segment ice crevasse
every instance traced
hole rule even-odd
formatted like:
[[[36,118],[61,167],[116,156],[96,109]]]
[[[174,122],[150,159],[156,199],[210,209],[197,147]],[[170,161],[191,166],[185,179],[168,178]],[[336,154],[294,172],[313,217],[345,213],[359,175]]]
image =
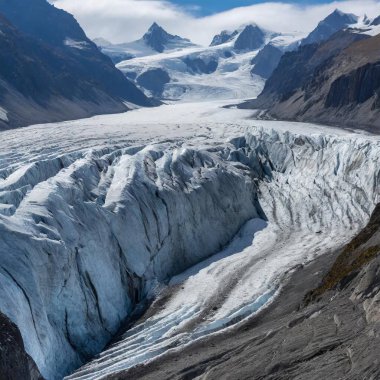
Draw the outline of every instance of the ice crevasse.
[[[328,232],[351,236],[364,225],[379,198],[380,143],[369,138],[319,135],[300,135],[295,133],[268,131],[253,127],[247,129],[245,134],[226,142],[211,141],[202,145],[175,141],[145,146],[107,146],[38,158],[14,168],[0,170],[0,286],[2,293],[0,308],[19,327],[27,351],[35,361],[43,376],[49,379],[60,379],[97,354],[114,335],[138,302],[172,277],[223,249],[246,222],[254,218],[264,219],[281,231],[305,231],[311,234]]]

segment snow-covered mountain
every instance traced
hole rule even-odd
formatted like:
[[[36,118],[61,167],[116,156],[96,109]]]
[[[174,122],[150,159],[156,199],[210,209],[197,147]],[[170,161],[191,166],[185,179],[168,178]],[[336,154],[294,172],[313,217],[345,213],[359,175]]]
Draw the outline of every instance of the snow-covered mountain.
[[[113,45],[106,41],[98,40],[103,52],[111,57],[121,71],[149,96],[153,96],[164,101],[187,101],[219,99],[253,98],[262,91],[265,80],[269,78],[277,67],[284,52],[297,50],[299,46],[322,42],[338,31],[348,27],[356,29],[356,33],[377,33],[377,20],[361,19],[354,15],[336,10],[319,23],[307,37],[298,33],[287,34],[275,33],[264,29],[255,24],[245,25],[233,31],[225,30],[214,36],[209,47],[195,46],[187,40],[169,34],[155,23],[140,40],[125,44]]]
[[[141,39],[132,42],[119,44],[113,44],[106,40],[99,38],[94,39],[94,42],[99,46],[103,53],[111,57],[115,64],[124,60],[133,59],[133,58],[147,56],[170,51],[197,46],[189,40],[176,35],[169,34],[160,26],[155,21]]]
[[[184,40],[176,38],[166,46],[171,47],[159,54],[144,42],[148,37],[133,43],[120,45],[105,46],[101,49],[116,61],[115,57],[120,57],[124,54],[129,54],[128,58],[116,65],[130,79],[134,81],[148,96],[152,95],[166,101],[174,100],[189,101],[200,100],[245,98],[257,95],[263,89],[264,78],[251,72],[252,66],[252,59],[266,44],[271,43],[282,51],[294,41],[300,38],[296,35],[280,35],[263,29],[255,25],[246,25],[233,32],[223,31],[213,39],[210,47],[203,47],[191,45],[185,40],[185,47],[181,46]],[[153,34],[166,36],[166,33],[155,24],[145,36]],[[135,58],[129,57],[135,54]],[[143,43],[144,49],[140,48]]]
[[[354,24],[358,22],[359,18],[358,16],[352,14],[348,14],[336,9],[335,11],[319,23],[317,27],[304,39],[302,40],[302,44],[305,45],[314,43],[318,43],[327,39],[335,33],[340,30],[350,25]]]
[[[264,43],[266,39],[266,33],[256,25],[247,25],[238,35],[234,43],[234,50],[238,52],[241,51],[253,51],[259,49]]]
[[[150,47],[155,51],[161,53],[167,50],[179,49],[186,47],[193,46],[190,40],[182,38],[176,35],[172,35],[168,33],[161,27],[157,23],[153,23],[147,32],[142,38],[146,45]]]

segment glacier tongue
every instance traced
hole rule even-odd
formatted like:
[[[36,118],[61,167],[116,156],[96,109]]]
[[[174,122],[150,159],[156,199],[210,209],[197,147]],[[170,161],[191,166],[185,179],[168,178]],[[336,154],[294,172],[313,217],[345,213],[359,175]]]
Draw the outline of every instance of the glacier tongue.
[[[233,139],[220,153],[222,158],[241,170],[240,176],[248,169],[253,182],[257,184],[259,214],[268,220],[253,219],[246,223],[230,244],[218,254],[173,278],[167,290],[157,302],[161,307],[153,305],[154,314],[150,313],[145,319],[124,334],[121,340],[105,351],[97,358],[72,375],[67,379],[97,379],[111,373],[115,373],[153,359],[169,350],[174,350],[207,334],[213,333],[237,323],[267,304],[281,288],[281,282],[284,276],[296,266],[332,249],[340,247],[359,229],[363,226],[379,197],[378,183],[379,179],[378,144],[365,141],[319,136],[305,136],[288,133],[267,132],[261,129],[249,129],[244,137]]]
[[[100,352],[138,302],[167,280],[218,252],[207,265],[193,269],[172,280],[171,286],[179,290],[169,300],[166,308],[131,330],[121,342],[72,377],[95,378],[111,371],[124,369],[160,354],[167,349],[220,329],[245,317],[266,304],[281,286],[281,278],[291,268],[347,241],[367,220],[379,196],[379,142],[362,137],[357,138],[277,132],[249,126],[246,132],[227,142],[210,141],[193,145],[191,140],[177,140],[142,146],[123,141],[94,148],[73,149],[68,153],[39,152],[25,163],[2,168],[0,174],[0,250],[2,257],[0,268],[0,285],[3,290],[0,307],[19,327],[27,349],[47,379],[58,379]]]

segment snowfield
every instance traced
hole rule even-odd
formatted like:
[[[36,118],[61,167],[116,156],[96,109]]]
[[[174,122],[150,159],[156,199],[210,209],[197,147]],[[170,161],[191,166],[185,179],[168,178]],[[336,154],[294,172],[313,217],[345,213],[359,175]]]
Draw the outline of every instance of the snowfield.
[[[380,141],[378,137],[309,124],[250,120],[251,111],[221,108],[225,101],[168,105],[153,109],[138,109],[124,114],[101,116],[64,123],[40,125],[0,133],[3,143],[0,149],[0,247],[0,285],[3,290],[0,307],[19,327],[27,350],[36,362],[43,376],[49,379],[60,379],[88,361],[101,351],[136,305],[146,297],[156,297],[160,307],[123,335],[122,339],[69,377],[73,379],[99,379],[107,375],[153,359],[167,350],[174,350],[206,334],[217,333],[251,315],[272,301],[281,288],[283,280],[295,267],[344,244],[366,223],[379,197]]]
[[[258,95],[262,91],[265,81],[261,77],[251,75],[252,66],[251,61],[258,51],[235,54],[225,56],[232,48],[232,42],[219,46],[204,48],[192,48],[131,59],[120,63],[116,66],[128,76],[133,75],[139,76],[145,72],[155,68],[161,68],[169,74],[170,82],[166,84],[162,95],[163,99],[179,101],[194,102],[208,101],[218,99],[226,99],[247,98]],[[186,62],[196,62],[200,61],[207,65],[213,62],[217,67],[206,73],[194,72]],[[148,96],[152,94],[145,90]]]
[[[219,45],[206,47],[194,46],[183,47],[179,49],[168,50],[159,54],[142,49],[140,54],[135,54],[128,44],[113,47],[113,54],[117,54],[118,48],[120,56],[127,53],[136,56],[118,63],[117,67],[129,78],[136,81],[137,85],[149,96],[155,96],[168,101],[199,102],[228,99],[251,98],[257,96],[263,89],[265,81],[261,76],[250,74],[253,66],[252,60],[265,45],[269,43],[281,50],[285,51],[293,49],[300,37],[298,33],[288,34],[281,34],[265,31],[265,40],[263,46],[255,50],[248,49],[241,51],[233,47],[244,27],[241,27],[237,35],[229,41]],[[150,74],[148,83],[140,82],[140,78]],[[165,83],[161,83],[162,77],[166,77]],[[160,71],[154,75],[155,69]]]

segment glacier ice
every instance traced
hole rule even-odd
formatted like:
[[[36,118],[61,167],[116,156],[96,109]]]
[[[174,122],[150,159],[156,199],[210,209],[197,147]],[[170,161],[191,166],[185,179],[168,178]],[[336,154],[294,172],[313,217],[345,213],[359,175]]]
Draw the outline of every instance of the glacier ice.
[[[240,283],[210,321],[210,326],[202,324],[194,335],[224,327],[219,322],[241,311],[248,310],[259,297],[277,290],[268,288],[268,284],[280,275],[285,267],[290,268],[307,257],[320,242],[320,252],[342,243],[363,226],[379,197],[379,142],[366,137],[356,138],[318,134],[308,135],[250,127],[227,141],[217,140],[193,144],[191,139],[170,140],[153,144],[135,144],[122,139],[115,144],[73,149],[65,153],[59,150],[40,151],[15,165],[4,165],[0,170],[0,248],[2,259],[0,265],[0,309],[18,325],[28,350],[46,379],[59,379],[100,352],[140,300],[151,293],[158,285],[216,253],[222,251],[244,225],[251,220],[267,220],[268,227],[257,234],[257,241],[269,246],[261,251],[269,255],[265,272],[260,278],[260,263],[253,263],[250,251],[237,256],[237,267],[246,269]],[[197,303],[185,310],[180,308],[182,299],[173,299],[173,307],[183,321],[197,313],[200,307]],[[226,254],[225,277],[234,260]],[[289,243],[283,254],[276,254],[282,241]],[[256,285],[259,290],[255,301],[251,292]],[[185,284],[192,289],[197,285],[190,281]]]

